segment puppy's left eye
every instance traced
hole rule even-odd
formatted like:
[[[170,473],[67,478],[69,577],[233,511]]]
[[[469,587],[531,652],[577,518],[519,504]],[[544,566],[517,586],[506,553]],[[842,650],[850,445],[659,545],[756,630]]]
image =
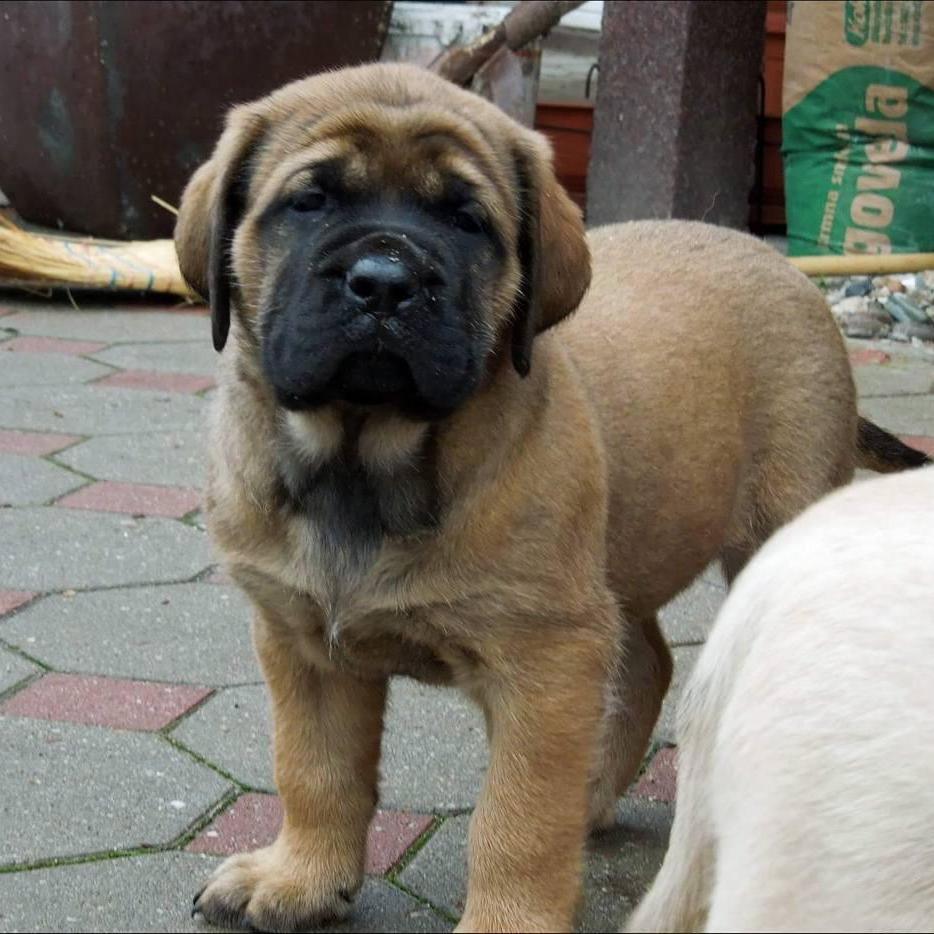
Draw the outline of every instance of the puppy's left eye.
[[[289,203],[289,207],[294,211],[301,213],[305,213],[314,212],[322,210],[326,203],[327,197],[323,190],[315,186],[301,191],[294,194]]]
[[[452,223],[461,230],[468,233],[476,234],[481,233],[485,229],[486,217],[482,208],[477,203],[468,203],[454,210],[451,217]]]

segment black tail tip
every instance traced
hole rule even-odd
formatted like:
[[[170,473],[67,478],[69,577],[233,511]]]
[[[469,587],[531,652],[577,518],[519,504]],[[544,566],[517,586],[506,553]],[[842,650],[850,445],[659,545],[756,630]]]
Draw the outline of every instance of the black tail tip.
[[[934,463],[927,454],[906,444],[897,437],[864,418],[860,418],[858,429],[858,451],[867,461],[866,465],[871,469],[886,471],[894,471],[921,468]]]

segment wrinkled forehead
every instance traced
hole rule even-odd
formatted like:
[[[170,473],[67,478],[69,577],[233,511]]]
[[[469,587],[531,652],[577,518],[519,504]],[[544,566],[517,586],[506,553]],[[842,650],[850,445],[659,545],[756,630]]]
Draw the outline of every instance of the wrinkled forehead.
[[[267,198],[272,192],[306,184],[323,165],[346,191],[368,195],[402,191],[428,201],[444,199],[455,185],[467,190],[505,223],[515,223],[517,182],[515,162],[507,140],[497,133],[497,128],[445,107],[422,104],[402,106],[363,101],[326,113],[302,114],[296,111],[286,121],[279,121],[275,132],[266,139],[256,157],[254,177],[263,179],[262,190]]]

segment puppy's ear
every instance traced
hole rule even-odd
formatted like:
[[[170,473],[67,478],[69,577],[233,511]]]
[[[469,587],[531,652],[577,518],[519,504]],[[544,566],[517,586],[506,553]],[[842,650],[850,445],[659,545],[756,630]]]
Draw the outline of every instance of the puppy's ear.
[[[555,176],[549,147],[541,137],[529,135],[515,153],[519,192],[520,219],[518,249],[522,279],[520,295],[516,304],[512,334],[512,357],[515,368],[522,376],[528,375],[531,365],[532,345],[535,335],[558,323],[578,306],[590,282],[590,256],[581,212],[569,197]]]
[[[194,173],[183,193],[174,234],[175,247],[183,277],[198,294],[209,299],[212,311],[212,331],[214,347],[218,351],[223,349],[229,332],[231,276],[229,252],[234,233],[244,211],[248,181],[246,174],[247,163],[264,131],[264,120],[248,106],[235,108],[228,116],[225,129],[210,159]]]

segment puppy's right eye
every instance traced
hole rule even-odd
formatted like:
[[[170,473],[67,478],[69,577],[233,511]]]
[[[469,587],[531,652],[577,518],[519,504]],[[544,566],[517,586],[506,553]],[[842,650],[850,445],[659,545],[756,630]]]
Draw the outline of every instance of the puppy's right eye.
[[[300,213],[305,213],[316,212],[322,210],[326,203],[327,197],[324,191],[317,187],[313,187],[300,191],[293,195],[289,203],[290,209]]]

